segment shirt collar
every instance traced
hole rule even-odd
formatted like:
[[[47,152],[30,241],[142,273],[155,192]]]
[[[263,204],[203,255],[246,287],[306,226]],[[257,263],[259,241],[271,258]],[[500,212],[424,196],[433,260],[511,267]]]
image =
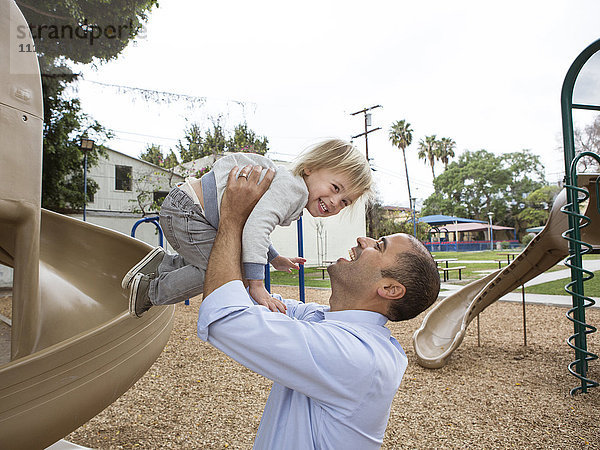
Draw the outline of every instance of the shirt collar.
[[[365,323],[381,326],[384,326],[388,320],[384,315],[376,312],[363,310],[345,310],[332,312],[326,309],[324,312],[325,319],[329,320],[333,320],[346,322]]]

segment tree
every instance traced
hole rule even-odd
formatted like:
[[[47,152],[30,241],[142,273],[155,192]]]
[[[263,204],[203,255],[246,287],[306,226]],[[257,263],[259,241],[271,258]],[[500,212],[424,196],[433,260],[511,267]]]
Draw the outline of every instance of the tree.
[[[170,152],[169,153],[164,159],[163,167],[169,169],[171,169],[179,165],[179,161],[177,156],[172,149],[168,151]]]
[[[432,135],[430,136],[426,136],[424,141],[422,138],[419,143],[418,158],[425,160],[429,162],[432,172],[432,176],[435,180],[435,175],[434,170],[435,160],[439,158],[439,143],[436,138],[436,135]]]
[[[227,139],[219,120],[213,121],[213,130],[207,130],[203,133],[202,129],[198,123],[193,123],[186,129],[184,137],[185,142],[179,141],[177,147],[183,163],[192,161],[206,156],[222,154],[226,149]]]
[[[140,159],[151,163],[155,165],[163,167],[165,160],[160,145],[150,144],[146,149],[140,156]]]
[[[554,200],[560,191],[560,187],[553,185],[545,185],[531,193],[525,198],[524,203],[525,207],[518,213],[518,218],[524,228],[532,227],[541,226],[547,222]]]
[[[203,132],[202,129],[198,123],[192,123],[185,132],[184,143],[180,140],[177,146],[182,162],[189,162],[207,156],[223,154],[225,151],[234,152],[242,152],[257,153],[263,155],[268,151],[268,140],[266,136],[257,137],[256,133],[248,127],[246,123],[238,124],[231,134],[224,130],[220,123],[219,119],[213,121],[212,128]]]
[[[591,152],[600,156],[600,115],[598,115],[591,124],[585,126],[583,130],[579,129],[574,129],[574,141],[576,154],[584,152]],[[589,171],[591,172],[598,171],[599,167],[598,161],[596,159],[589,157],[584,157],[580,159],[578,170],[582,172]]]
[[[138,35],[150,9],[157,4],[157,0],[83,0],[75,2],[70,0],[32,0],[26,2],[16,1],[27,20],[36,48],[42,80],[44,110],[42,196],[42,207],[59,211],[83,208],[84,203],[83,194],[83,156],[79,147],[79,138],[85,135],[96,140],[98,145],[87,155],[88,167],[95,165],[103,151],[102,142],[111,135],[97,122],[82,113],[79,101],[64,94],[67,85],[79,77],[65,64],[64,57],[77,63],[104,62],[116,57],[133,37]],[[97,185],[93,179],[87,179],[88,202],[97,190]],[[19,34],[27,30],[17,30]]]
[[[389,133],[389,138],[392,144],[402,150],[405,168],[409,201],[409,207],[413,209],[407,165],[406,161],[405,150],[412,142],[412,134],[413,130],[410,128],[410,124],[404,120],[401,120],[394,123],[391,127]]]
[[[227,140],[227,150],[233,152],[248,152],[263,155],[268,151],[268,140],[265,136],[261,137],[257,137],[255,132],[248,128],[247,122],[242,124],[238,124],[234,129],[232,137]]]
[[[203,144],[202,131],[198,123],[192,123],[185,131],[184,137],[185,143],[179,140],[177,146],[181,159],[183,163],[195,160],[204,156],[203,151]]]
[[[84,202],[84,169],[83,164],[84,156],[79,146],[79,139],[85,135],[96,140],[98,144],[88,154],[88,168],[96,164],[100,155],[104,154],[102,143],[112,135],[98,123],[82,113],[79,100],[65,97],[64,91],[69,83],[75,76],[65,64],[48,63],[44,60],[46,76],[42,77],[42,87],[45,94],[44,109],[43,144],[42,207],[57,211],[77,210],[83,208]],[[92,199],[99,186],[93,179],[87,178],[87,202]]]
[[[497,156],[484,150],[473,152],[464,152],[457,162],[450,163],[447,169],[434,180],[435,192],[424,202],[423,215],[444,214],[487,221],[487,213],[493,211],[497,224],[514,227],[518,234],[523,232],[524,224],[518,216],[525,206],[524,200],[529,194],[546,185],[541,164],[538,157],[527,151],[511,153]]]
[[[165,157],[163,153],[160,145],[151,144],[147,146],[145,151],[140,154],[140,159],[151,163],[156,165],[167,169],[171,169],[179,165],[179,162],[177,156],[173,150],[169,150],[169,154]]]
[[[222,154],[226,151],[227,145],[227,138],[223,129],[220,123],[220,119],[213,122],[213,129],[206,131],[204,139],[203,146],[204,155],[217,155]]]
[[[456,142],[450,138],[444,137],[439,141],[438,151],[439,159],[444,165],[444,170],[448,168],[449,159],[455,157],[454,149],[456,145]]]

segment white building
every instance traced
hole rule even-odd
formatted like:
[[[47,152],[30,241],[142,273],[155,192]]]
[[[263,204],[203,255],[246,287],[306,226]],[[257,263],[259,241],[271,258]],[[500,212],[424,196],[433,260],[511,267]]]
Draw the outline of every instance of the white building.
[[[148,217],[156,216],[157,212],[153,205],[159,204],[168,193],[171,187],[184,180],[182,176],[140,159],[107,148],[107,156],[99,159],[98,165],[88,168],[88,177],[98,183],[98,190],[91,201],[86,205],[86,221],[95,224],[130,235],[135,223],[144,217],[144,211]],[[150,223],[142,223],[136,230],[136,237],[153,245],[158,245],[159,239],[156,227]],[[77,214],[72,216],[82,219],[82,214]]]

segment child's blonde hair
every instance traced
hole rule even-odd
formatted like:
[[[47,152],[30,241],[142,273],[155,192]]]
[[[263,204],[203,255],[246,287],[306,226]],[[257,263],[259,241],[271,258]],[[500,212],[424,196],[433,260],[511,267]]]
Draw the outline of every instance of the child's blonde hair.
[[[351,195],[356,195],[357,198],[364,197],[367,203],[371,202],[373,198],[372,176],[369,164],[365,156],[352,143],[339,139],[328,139],[317,144],[311,147],[300,155],[296,161],[292,171],[295,176],[306,176],[305,170],[307,169],[312,171],[320,169],[328,169],[347,176],[352,184],[346,188]]]

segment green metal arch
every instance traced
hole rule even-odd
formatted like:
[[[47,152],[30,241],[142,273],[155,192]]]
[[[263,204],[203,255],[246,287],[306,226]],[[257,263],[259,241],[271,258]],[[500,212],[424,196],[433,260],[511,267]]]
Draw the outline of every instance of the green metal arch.
[[[592,56],[600,50],[600,38],[582,51],[569,68],[564,80],[561,93],[561,102],[565,169],[565,186],[567,190],[567,204],[563,210],[568,216],[569,222],[569,229],[562,235],[569,241],[569,251],[570,255],[567,259],[567,264],[571,269],[571,281],[564,289],[572,295],[573,307],[566,315],[574,324],[574,333],[566,342],[574,349],[576,360],[569,364],[568,370],[581,381],[581,385],[571,389],[571,394],[581,391],[586,392],[589,387],[597,387],[598,383],[587,377],[588,362],[597,359],[596,355],[587,350],[586,335],[597,330],[585,322],[585,308],[591,305],[593,301],[584,295],[584,282],[594,276],[583,269],[582,255],[592,247],[582,241],[580,228],[589,224],[589,220],[579,214],[579,194],[582,190],[577,186],[577,164],[583,154],[576,157],[574,144],[573,109],[583,109],[600,111],[600,105],[573,104],[572,100],[575,83],[582,69]],[[582,252],[582,246],[587,247]],[[597,155],[592,155],[597,159]]]

